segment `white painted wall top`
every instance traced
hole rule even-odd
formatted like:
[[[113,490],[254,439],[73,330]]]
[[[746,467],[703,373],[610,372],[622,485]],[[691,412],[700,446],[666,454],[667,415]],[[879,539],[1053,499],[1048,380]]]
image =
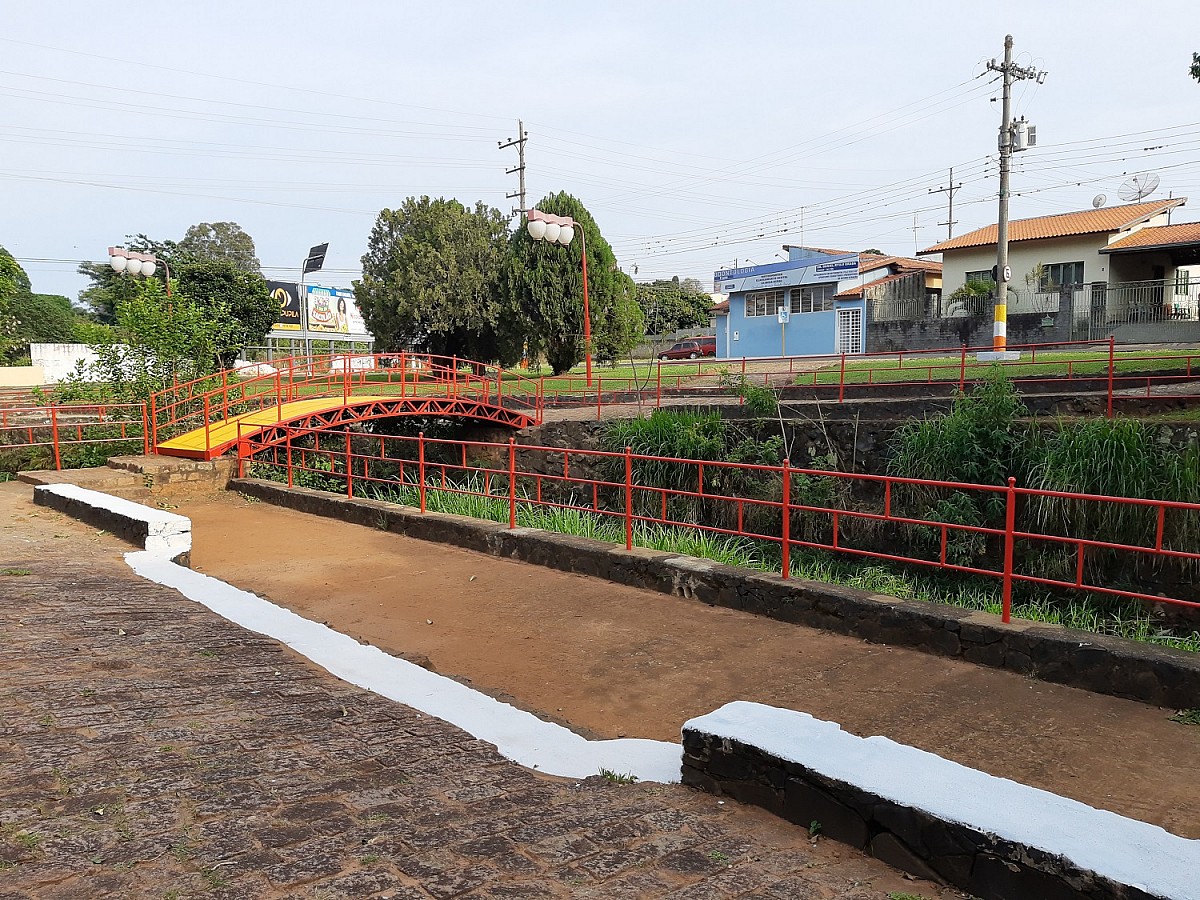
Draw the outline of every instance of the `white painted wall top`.
[[[976,770],[883,737],[860,738],[842,731],[836,723],[819,720],[807,714],[739,700],[686,723],[683,729],[735,740],[902,805],[1070,860],[1079,867],[1167,900],[1193,900],[1200,897],[1200,841],[1184,839],[1155,826]]]

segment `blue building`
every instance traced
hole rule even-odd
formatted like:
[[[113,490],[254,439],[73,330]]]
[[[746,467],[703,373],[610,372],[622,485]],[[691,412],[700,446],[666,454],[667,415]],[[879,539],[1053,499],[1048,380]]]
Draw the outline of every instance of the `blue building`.
[[[714,308],[718,358],[790,356],[864,352],[864,300],[861,294],[838,296],[861,285],[859,254],[788,246],[789,260],[714,272],[714,290],[728,295],[728,301]]]

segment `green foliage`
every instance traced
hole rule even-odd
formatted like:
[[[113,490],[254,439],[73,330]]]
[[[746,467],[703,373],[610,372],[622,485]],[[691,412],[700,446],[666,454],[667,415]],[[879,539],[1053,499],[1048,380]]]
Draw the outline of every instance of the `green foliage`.
[[[731,390],[743,399],[745,411],[752,416],[759,418],[776,417],[779,413],[779,404],[777,394],[767,386],[754,384],[743,375],[731,373],[727,370],[722,370],[720,380],[721,385]]]
[[[221,342],[216,348],[216,356],[221,368],[231,367],[242,347],[259,343],[274,324],[279,311],[278,303],[271,298],[266,281],[260,273],[247,271],[228,259],[188,257],[175,270],[179,293],[187,297],[210,320],[213,336],[220,336]]]
[[[254,241],[236,222],[201,223],[190,226],[176,246],[180,262],[193,261],[223,262],[246,274],[261,275],[261,266],[256,254]]]
[[[500,274],[508,244],[507,222],[501,212],[480,202],[471,210],[454,200],[424,198],[409,197],[398,210],[384,209],[379,213],[362,260],[364,278],[354,283],[355,296],[380,350],[412,349],[485,361],[502,358],[510,364],[520,358],[521,336],[514,333],[502,352],[498,332],[503,317],[499,289]]]
[[[599,774],[602,778],[611,783],[623,785],[630,785],[635,784],[639,780],[637,776],[631,773],[621,773],[605,768],[600,768]]]
[[[518,346],[524,338],[531,356],[543,356],[558,376],[581,361],[585,354],[584,341],[582,267],[583,240],[577,238],[568,247],[532,239],[524,228],[513,233],[501,281],[506,307],[503,323],[507,347]],[[627,354],[644,334],[632,279],[619,270],[614,253],[600,232],[592,216],[577,199],[564,192],[547,196],[536,207],[544,212],[573,218],[586,239],[589,303],[594,357],[601,360],[615,360]]]
[[[120,301],[133,299],[143,278],[115,272],[105,260],[98,262],[84,262],[79,265],[77,272],[90,278],[91,284],[80,292],[79,301],[101,324],[114,324],[116,320],[116,308]],[[155,254],[158,259],[166,261],[174,274],[177,246],[174,241],[157,241],[144,234],[126,235],[125,249],[136,252]],[[165,286],[167,276],[165,266],[158,266],[153,278]]]
[[[1047,441],[1032,472],[1030,486],[1042,490],[1178,501],[1192,503],[1200,502],[1200,455],[1194,447],[1181,452],[1168,443],[1157,441],[1151,429],[1137,420],[1116,418],[1061,425]],[[1157,510],[1152,507],[1073,500],[1057,497],[1038,497],[1031,502],[1031,510],[1039,527],[1050,533],[1079,536],[1111,542],[1142,544],[1152,539],[1157,527]],[[1169,549],[1193,551],[1200,541],[1200,520],[1191,511],[1169,510],[1163,519],[1163,544]]]
[[[984,380],[966,393],[958,394],[949,413],[901,426],[893,435],[892,474],[909,478],[1003,485],[1011,475],[1024,484],[1028,465],[1028,427],[1017,422],[1027,411],[1017,391],[999,366],[993,366]]]
[[[56,388],[56,398],[63,400],[98,400],[147,401],[151,394],[171,384],[173,379],[184,382],[216,371],[220,351],[234,343],[234,324],[231,316],[219,309],[215,315],[185,295],[178,294],[168,300],[162,283],[154,279],[138,279],[134,297],[119,301],[115,311],[116,324],[111,339],[91,346],[98,356],[95,362],[85,366]]]
[[[1192,63],[1189,70],[1189,74],[1197,81],[1200,82],[1200,53],[1193,53],[1192,58]]]
[[[995,287],[994,283],[981,281],[970,281],[950,294],[947,299],[946,308],[948,314],[959,313],[970,316],[983,316],[989,313],[992,302],[991,298]]]
[[[636,300],[643,314],[644,326],[647,334],[659,335],[693,327],[708,325],[712,314],[712,299],[697,280],[689,278],[681,280],[677,276],[669,280],[659,280],[649,283],[636,285]]]

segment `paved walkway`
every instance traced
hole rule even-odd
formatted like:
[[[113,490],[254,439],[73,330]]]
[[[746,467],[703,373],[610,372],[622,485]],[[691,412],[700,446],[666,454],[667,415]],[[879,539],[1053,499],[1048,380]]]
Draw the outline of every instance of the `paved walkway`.
[[[10,483],[0,489],[0,704],[0,898],[350,898],[560,898],[880,898],[897,889],[934,897],[956,896],[926,883],[906,881],[882,864],[827,841],[811,847],[802,831],[762,813],[676,786],[611,784],[596,777],[578,783],[521,769],[454,727],[338,681],[272,641],[249,633],[171,591],[135,577],[118,556],[126,547],[109,536],[29,503],[29,485]]]

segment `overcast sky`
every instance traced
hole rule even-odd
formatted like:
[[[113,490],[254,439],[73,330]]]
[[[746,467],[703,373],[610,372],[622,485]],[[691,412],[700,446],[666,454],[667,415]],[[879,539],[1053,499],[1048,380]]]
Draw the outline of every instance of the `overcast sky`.
[[[1117,205],[1122,182],[1135,173],[1156,172],[1162,180],[1155,196],[1195,196],[1174,221],[1200,221],[1200,87],[1186,72],[1200,41],[1194,0],[946,2],[568,2],[261,2],[121,5],[46,1],[9,5],[0,34],[0,242],[22,261],[38,291],[76,295],[85,282],[73,270],[135,232],[175,240],[194,222],[234,220],[251,233],[268,276],[293,278],[311,244],[331,243],[323,284],[350,285],[377,211],[422,193],[511,209],[517,151],[496,146],[526,124],[529,203],[560,189],[578,196],[595,217],[624,269],[639,280],[678,275],[710,282],[714,269],[773,261],[784,243],[911,254],[947,236],[945,193],[931,194],[955,167],[957,234],[994,221],[1000,86],[986,67],[1012,32],[1019,63],[1049,71],[1044,84],[1018,83],[1013,110],[1038,126],[1038,147],[1016,157],[1014,218],[1088,208],[1099,193]]]

